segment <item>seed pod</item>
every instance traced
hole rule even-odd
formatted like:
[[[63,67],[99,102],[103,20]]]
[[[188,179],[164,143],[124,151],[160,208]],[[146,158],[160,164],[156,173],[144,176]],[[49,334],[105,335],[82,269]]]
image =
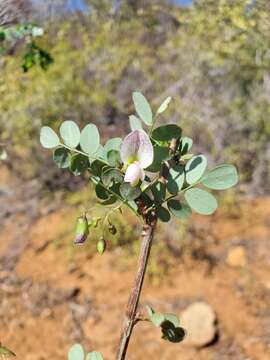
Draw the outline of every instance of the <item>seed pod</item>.
[[[103,254],[105,252],[106,248],[106,242],[104,238],[105,237],[100,237],[100,238],[97,244],[97,250],[99,254]]]
[[[85,215],[84,216],[80,216],[77,220],[75,237],[74,242],[76,244],[83,244],[86,240],[89,234],[89,228],[88,221]]]
[[[109,223],[108,228],[109,232],[113,235],[115,235],[117,232],[117,230],[115,226],[111,223]]]

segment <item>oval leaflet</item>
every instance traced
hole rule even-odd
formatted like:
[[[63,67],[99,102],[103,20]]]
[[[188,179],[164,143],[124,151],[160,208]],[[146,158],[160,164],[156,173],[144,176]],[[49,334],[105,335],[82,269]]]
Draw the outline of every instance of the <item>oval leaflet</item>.
[[[208,215],[212,214],[216,210],[218,205],[216,199],[213,195],[206,191],[199,188],[192,188],[188,190],[187,190],[184,195],[187,202],[190,207],[196,212],[203,215]]]
[[[204,173],[207,167],[207,160],[205,156],[203,155],[194,156],[194,157],[188,161],[185,167],[186,175],[186,180],[188,184],[193,184],[200,180]]]
[[[224,190],[228,189],[237,184],[238,180],[238,176],[236,167],[232,165],[227,164],[223,164],[223,165],[218,166],[211,170],[207,172],[204,176],[202,180],[202,184],[211,189],[218,190]]]

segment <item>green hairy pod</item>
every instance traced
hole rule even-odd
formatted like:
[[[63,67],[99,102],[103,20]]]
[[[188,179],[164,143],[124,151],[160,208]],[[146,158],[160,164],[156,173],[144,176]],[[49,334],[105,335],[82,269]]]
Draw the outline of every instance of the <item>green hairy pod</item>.
[[[106,242],[103,236],[101,237],[100,238],[97,244],[97,250],[99,254],[103,254],[105,252],[106,248]]]
[[[74,243],[77,244],[83,244],[86,240],[89,234],[89,228],[88,221],[85,215],[84,216],[80,216],[77,220],[75,238]]]

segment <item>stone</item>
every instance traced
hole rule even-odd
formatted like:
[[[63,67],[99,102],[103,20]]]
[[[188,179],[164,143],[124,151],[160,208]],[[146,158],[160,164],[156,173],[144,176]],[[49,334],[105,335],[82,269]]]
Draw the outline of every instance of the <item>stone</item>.
[[[245,250],[243,246],[234,246],[229,252],[227,256],[226,262],[229,266],[234,267],[243,267],[247,265],[246,251]]]
[[[182,313],[180,317],[180,321],[181,327],[185,328],[186,334],[185,339],[183,343],[187,345],[199,348],[207,345],[214,341],[217,333],[216,320],[216,315],[212,307],[208,304],[204,302],[195,302],[186,308]]]

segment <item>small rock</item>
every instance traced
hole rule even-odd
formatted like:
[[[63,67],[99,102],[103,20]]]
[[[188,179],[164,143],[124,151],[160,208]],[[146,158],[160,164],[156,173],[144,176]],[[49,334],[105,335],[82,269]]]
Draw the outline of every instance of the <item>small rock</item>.
[[[214,311],[210,305],[204,302],[195,302],[189,306],[183,312],[180,318],[181,325],[186,331],[186,336],[184,342],[184,344],[196,347],[202,347],[207,345],[211,343],[215,338],[217,332],[216,323],[216,316]]]
[[[227,256],[227,257],[226,261],[229,266],[234,267],[243,267],[247,265],[247,261],[246,254],[245,250],[243,246],[236,246],[230,250]]]

